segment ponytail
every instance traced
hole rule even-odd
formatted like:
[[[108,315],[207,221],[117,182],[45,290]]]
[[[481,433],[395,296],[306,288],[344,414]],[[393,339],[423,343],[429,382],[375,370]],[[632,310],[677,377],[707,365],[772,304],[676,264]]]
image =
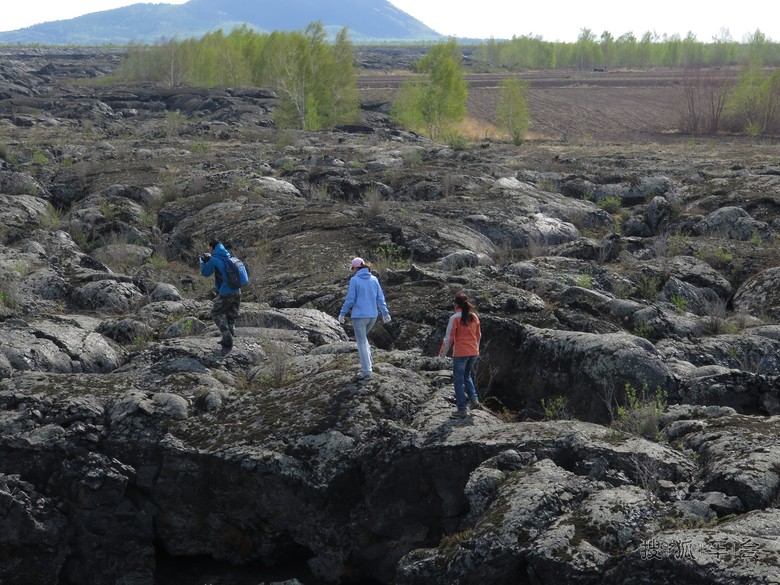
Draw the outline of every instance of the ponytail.
[[[456,293],[454,300],[455,304],[461,309],[461,322],[467,326],[473,318],[473,312],[475,308],[472,302],[468,298],[465,292],[460,292]]]

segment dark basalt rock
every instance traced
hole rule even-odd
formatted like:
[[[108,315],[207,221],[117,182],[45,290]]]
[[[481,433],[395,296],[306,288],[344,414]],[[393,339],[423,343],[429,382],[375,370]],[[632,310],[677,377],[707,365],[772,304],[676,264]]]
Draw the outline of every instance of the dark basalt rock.
[[[532,141],[519,149],[492,139],[456,150],[393,127],[384,100],[365,102],[360,123],[316,132],[280,131],[273,124],[276,95],[268,89],[73,84],[72,77],[104,77],[118,62],[117,50],[30,48],[0,63],[0,125],[5,137],[0,183],[0,580],[5,584],[171,583],[193,567],[213,581],[277,582],[280,575],[295,583],[659,584],[680,581],[701,585],[770,582],[777,575],[780,403],[776,288],[776,153],[750,143],[750,158],[733,145],[710,151],[671,146],[554,144]],[[476,304],[484,336],[476,376],[483,408],[455,421],[450,361],[437,357],[455,292],[464,290]],[[370,331],[375,377],[360,383],[351,323],[336,322],[355,255],[373,262],[393,318]],[[224,239],[250,267],[232,351],[224,355],[210,315],[213,281],[199,276],[197,259],[212,238]],[[384,66],[400,48],[361,55],[368,67]],[[600,208],[620,201],[619,216]]]

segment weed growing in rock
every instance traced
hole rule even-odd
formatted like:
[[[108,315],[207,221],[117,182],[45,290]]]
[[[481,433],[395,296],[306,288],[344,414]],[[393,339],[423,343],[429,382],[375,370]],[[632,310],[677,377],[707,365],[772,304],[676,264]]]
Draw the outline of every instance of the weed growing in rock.
[[[374,248],[372,255],[375,261],[376,269],[380,275],[384,275],[387,269],[398,270],[404,270],[409,268],[411,260],[406,249],[393,243],[381,244]]]
[[[611,427],[618,430],[650,439],[658,439],[660,434],[658,428],[661,415],[667,406],[668,393],[658,385],[654,393],[650,391],[646,383],[641,390],[626,382],[624,389],[625,397],[625,404],[617,404],[611,411],[613,418]]]
[[[55,207],[49,202],[46,203],[46,214],[40,218],[40,223],[42,228],[50,230],[56,230],[60,229],[63,220],[64,214]]]
[[[637,337],[641,337],[646,339],[650,339],[653,333],[653,327],[648,323],[639,323],[634,326],[633,330],[633,334],[637,336]]]
[[[207,154],[210,150],[210,146],[208,142],[201,138],[199,138],[190,145],[190,151],[194,154]]]
[[[387,206],[384,196],[376,188],[371,188],[366,193],[364,197],[366,208],[366,213],[369,218],[375,218],[381,216],[385,211]]]
[[[659,494],[659,481],[661,474],[661,465],[657,460],[646,457],[641,457],[635,454],[629,458],[634,468],[634,478],[637,484],[647,491],[655,495]]]
[[[687,253],[690,243],[690,238],[682,234],[679,229],[673,232],[667,232],[653,242],[653,247],[656,257],[660,258],[665,257],[669,258],[685,254]]]
[[[541,404],[544,415],[544,420],[567,420],[571,418],[569,412],[568,402],[566,398],[562,396],[554,396],[546,399],[542,397]]]
[[[140,335],[133,337],[131,349],[134,351],[142,351],[146,350],[151,343],[155,341],[155,338],[153,334],[147,334],[143,335]]]
[[[593,289],[593,279],[592,274],[588,273],[582,273],[576,278],[575,282],[576,286],[583,288],[589,289]]]
[[[550,246],[548,242],[541,236],[537,237],[530,237],[527,242],[528,258],[535,258],[549,255]]]
[[[166,134],[169,138],[178,136],[186,118],[179,110],[166,112]]]
[[[719,246],[716,247],[708,246],[694,253],[695,257],[705,262],[715,269],[718,269],[726,267],[733,261],[734,257],[732,253],[725,250]]]
[[[688,306],[688,301],[683,297],[679,295],[672,294],[669,299],[672,304],[675,308],[675,314],[685,314],[687,310]]]
[[[615,213],[620,209],[621,205],[621,199],[615,196],[611,196],[600,200],[597,204],[599,208],[604,210],[611,214]]]
[[[705,326],[708,333],[714,335],[730,332],[729,324],[726,319],[727,317],[727,304],[725,300],[718,297],[713,299],[707,299],[705,302]]]
[[[473,532],[472,530],[463,531],[454,533],[448,535],[446,534],[442,536],[440,543],[441,549],[448,552],[453,550],[453,549],[472,536]]]
[[[659,278],[651,275],[644,274],[640,274],[637,279],[636,294],[641,298],[649,300],[655,299],[661,287],[661,282]]]
[[[285,385],[292,381],[295,377],[292,368],[293,362],[283,346],[273,341],[262,343],[263,349],[266,355],[264,371],[253,379],[253,383],[258,384],[261,389],[266,388],[277,388]]]
[[[49,159],[43,151],[38,150],[34,152],[32,162],[38,165],[45,165],[49,163]]]

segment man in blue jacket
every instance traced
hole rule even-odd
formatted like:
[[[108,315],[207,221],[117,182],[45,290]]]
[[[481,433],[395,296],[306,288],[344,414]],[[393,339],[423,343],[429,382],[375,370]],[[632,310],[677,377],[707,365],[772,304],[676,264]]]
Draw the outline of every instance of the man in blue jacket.
[[[241,299],[241,289],[229,287],[228,281],[226,263],[231,254],[219,240],[212,240],[209,244],[212,252],[199,257],[201,274],[206,278],[214,274],[216,294],[212,304],[211,316],[222,334],[220,344],[224,352],[229,352],[233,345],[233,337],[235,333],[235,323],[238,316]]]

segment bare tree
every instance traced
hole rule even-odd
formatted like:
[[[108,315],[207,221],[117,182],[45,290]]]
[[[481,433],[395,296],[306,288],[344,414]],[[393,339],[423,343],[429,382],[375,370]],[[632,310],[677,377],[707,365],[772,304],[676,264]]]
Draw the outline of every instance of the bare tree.
[[[712,69],[686,68],[683,77],[683,110],[681,114],[681,130],[693,134],[717,134],[725,105],[735,83],[735,77],[728,72]]]

